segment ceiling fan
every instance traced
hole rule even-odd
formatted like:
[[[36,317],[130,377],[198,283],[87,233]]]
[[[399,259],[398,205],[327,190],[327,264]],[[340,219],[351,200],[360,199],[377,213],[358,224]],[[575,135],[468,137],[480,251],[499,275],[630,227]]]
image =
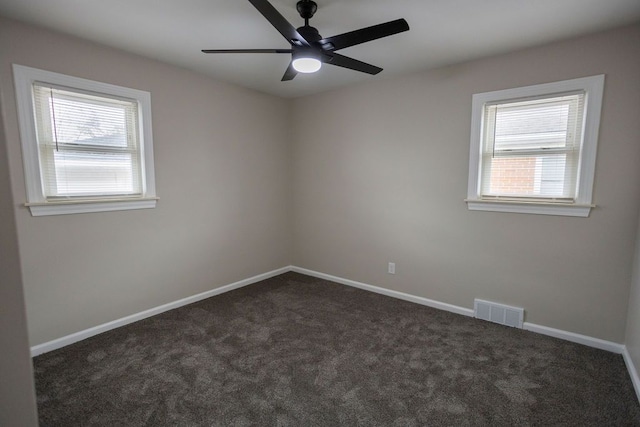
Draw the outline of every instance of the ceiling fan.
[[[385,37],[409,30],[408,24],[404,19],[400,19],[325,38],[320,35],[317,29],[309,25],[309,20],[317,10],[317,4],[311,0],[301,0],[297,2],[297,10],[305,22],[304,26],[295,29],[267,0],[248,0],[287,40],[291,44],[291,49],[206,49],[201,52],[208,53],[281,53],[291,54],[292,59],[281,81],[288,81],[294,79],[297,73],[312,73],[318,71],[324,63],[354,70],[374,75],[382,71],[382,68],[336,53],[337,50]]]

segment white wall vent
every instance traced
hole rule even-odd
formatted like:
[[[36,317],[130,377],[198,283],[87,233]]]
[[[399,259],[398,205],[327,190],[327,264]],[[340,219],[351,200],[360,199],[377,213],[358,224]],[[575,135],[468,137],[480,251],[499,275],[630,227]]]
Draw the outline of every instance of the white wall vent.
[[[523,327],[524,309],[522,308],[509,306],[493,302],[478,299],[474,299],[474,317],[480,319],[485,320],[504,325],[522,329]]]

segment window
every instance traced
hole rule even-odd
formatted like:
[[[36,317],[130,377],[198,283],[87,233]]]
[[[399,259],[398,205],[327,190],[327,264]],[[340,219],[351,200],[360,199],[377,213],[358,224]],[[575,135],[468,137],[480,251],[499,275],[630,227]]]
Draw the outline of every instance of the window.
[[[470,210],[479,210],[588,217],[592,206],[592,193],[597,143],[604,79],[604,75],[473,95],[469,183],[467,203]]]
[[[13,64],[14,71],[27,191],[27,204],[33,216],[150,208],[156,205],[151,127],[150,94],[146,92],[68,76]]]

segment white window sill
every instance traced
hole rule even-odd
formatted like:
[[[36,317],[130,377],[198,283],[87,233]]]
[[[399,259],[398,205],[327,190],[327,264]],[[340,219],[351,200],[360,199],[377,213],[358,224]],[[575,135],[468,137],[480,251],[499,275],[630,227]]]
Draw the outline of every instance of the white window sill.
[[[581,217],[588,217],[591,210],[596,205],[584,205],[544,202],[540,202],[497,200],[465,199],[469,210],[517,213],[564,216]]]
[[[129,198],[113,199],[91,200],[67,200],[32,203],[25,203],[25,206],[29,208],[33,217],[42,216],[72,214],[83,213],[99,212],[155,208],[158,198],[154,197],[150,198]]]

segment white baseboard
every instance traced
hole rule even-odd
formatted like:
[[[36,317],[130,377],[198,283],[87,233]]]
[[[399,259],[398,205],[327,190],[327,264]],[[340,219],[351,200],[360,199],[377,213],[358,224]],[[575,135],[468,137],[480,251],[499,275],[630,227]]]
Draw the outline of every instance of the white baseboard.
[[[298,273],[331,281],[353,287],[403,300],[408,301],[438,309],[466,316],[473,317],[474,313],[472,309],[465,308],[405,293],[391,290],[351,280],[338,277],[294,266],[290,270]]]
[[[372,292],[473,318],[474,313],[472,309],[466,308],[376,286],[371,285],[295,266],[289,266],[258,275],[224,286],[122,318],[31,347],[31,353],[32,357],[63,347],[110,330],[177,308],[239,288],[291,271],[327,280]],[[625,345],[575,333],[525,322],[522,329],[573,342],[623,355],[626,364],[637,394],[640,400],[640,382],[637,372]]]
[[[624,350],[625,346],[621,344],[567,331],[552,328],[531,323],[525,322],[523,325],[523,329],[533,332],[561,339],[595,348],[604,350],[618,354],[622,354]]]
[[[404,293],[391,290],[343,278],[322,273],[294,266],[290,269],[296,272],[350,286],[404,300],[462,315],[473,317],[475,312],[471,309],[462,307]],[[557,338],[612,352],[618,354],[622,354],[624,349],[624,345],[571,332],[525,322],[522,329]]]
[[[47,352],[52,351],[99,334],[158,314],[193,303],[227,292],[291,271],[291,267],[287,266],[282,268],[258,275],[227,285],[179,300],[156,307],[128,316],[68,335],[54,340],[31,347],[31,356],[33,357]]]
[[[629,373],[636,393],[638,399],[640,402],[640,379],[638,373],[631,357],[626,346],[625,345],[622,354]]]

